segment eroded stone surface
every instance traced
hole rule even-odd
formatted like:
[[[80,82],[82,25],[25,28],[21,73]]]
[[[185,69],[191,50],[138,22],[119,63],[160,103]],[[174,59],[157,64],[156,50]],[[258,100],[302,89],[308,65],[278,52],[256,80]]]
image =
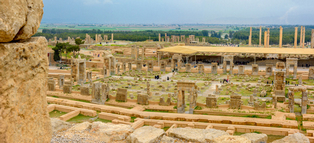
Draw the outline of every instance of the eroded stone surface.
[[[309,139],[302,134],[300,133],[297,133],[290,135],[283,138],[279,140],[274,141],[273,143],[310,143]]]
[[[266,134],[249,133],[245,133],[247,134],[240,135],[247,138],[250,140],[251,140],[252,143],[267,143],[267,140],[268,138]]]
[[[119,124],[105,123],[107,124],[100,122],[95,122],[92,124],[92,128],[91,131],[93,131],[97,134],[98,134],[104,138],[102,139],[109,141],[107,142],[118,141],[125,140],[129,135],[129,134],[133,132],[133,130],[131,126],[129,125]]]
[[[240,136],[239,136],[224,135],[219,137],[218,137],[214,139],[214,143],[251,143],[251,142],[248,138]]]
[[[218,137],[223,135],[227,135],[229,134],[223,131],[212,129],[201,129],[183,128],[173,128],[168,131],[168,136],[177,138],[182,139],[187,141],[196,142],[204,142],[208,141],[209,142]]]
[[[52,130],[53,134],[54,134],[62,130],[64,130],[68,129],[71,125],[70,123],[60,120],[56,118],[51,118],[51,122]]]
[[[22,0],[1,0],[0,5],[0,42],[9,42],[13,40],[21,40],[30,38],[30,37],[36,33],[38,28],[39,28],[40,24],[43,14],[43,1],[41,0],[26,0],[28,1]]]
[[[152,143],[159,142],[159,141],[165,133],[163,129],[159,129],[154,127],[149,126],[145,126],[135,130],[127,139],[128,142],[133,143]]]
[[[46,99],[47,83],[48,65],[47,52],[46,54],[47,40],[43,37],[37,37],[15,43],[0,43],[0,143],[41,142],[50,142],[52,132],[50,120],[47,110],[47,103]],[[1,1],[1,3],[13,3],[16,1],[9,2],[5,1]],[[1,6],[0,11],[3,10]]]

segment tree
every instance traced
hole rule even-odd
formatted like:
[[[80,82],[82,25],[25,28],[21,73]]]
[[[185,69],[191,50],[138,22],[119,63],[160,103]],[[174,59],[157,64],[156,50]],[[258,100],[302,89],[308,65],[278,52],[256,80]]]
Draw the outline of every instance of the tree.
[[[73,48],[76,53],[77,51],[79,55],[80,48],[79,45],[80,47],[80,45],[85,43],[85,41],[81,40],[83,39],[78,38],[74,40],[76,41],[75,42],[77,46]]]
[[[78,38],[76,39],[75,40],[76,45],[78,45],[78,46],[85,43],[85,41],[81,40],[83,39]]]
[[[53,56],[54,61],[59,61],[60,59],[59,50],[55,47],[51,49],[54,50],[54,58]]]
[[[207,30],[202,30],[203,37],[204,36],[206,36],[207,38],[209,31]]]
[[[228,39],[228,34],[226,34],[224,38],[227,39]]]

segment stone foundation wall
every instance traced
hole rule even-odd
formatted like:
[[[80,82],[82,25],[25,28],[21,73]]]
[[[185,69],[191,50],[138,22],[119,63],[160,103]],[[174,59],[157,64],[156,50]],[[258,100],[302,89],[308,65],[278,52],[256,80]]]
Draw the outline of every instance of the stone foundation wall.
[[[32,38],[13,43],[0,43],[0,143],[38,142],[45,143],[50,142],[52,133],[50,119],[47,110],[46,91],[47,91],[48,61],[46,50],[47,46],[47,40],[43,37],[35,37],[37,38]]]

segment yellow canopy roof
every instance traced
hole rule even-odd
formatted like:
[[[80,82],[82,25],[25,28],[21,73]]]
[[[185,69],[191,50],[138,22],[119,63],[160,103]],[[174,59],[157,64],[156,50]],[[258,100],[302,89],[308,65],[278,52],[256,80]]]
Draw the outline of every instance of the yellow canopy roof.
[[[293,54],[310,55],[314,55],[314,49],[304,48],[273,48],[253,47],[219,47],[199,46],[173,46],[175,47],[171,47],[158,50],[158,52],[178,53],[181,54],[194,54],[198,52],[202,52],[221,53],[242,53],[261,54]]]

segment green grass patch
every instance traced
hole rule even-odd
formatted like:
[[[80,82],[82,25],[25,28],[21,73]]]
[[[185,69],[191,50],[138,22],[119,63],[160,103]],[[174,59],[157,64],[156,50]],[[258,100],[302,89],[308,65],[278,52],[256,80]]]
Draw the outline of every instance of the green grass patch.
[[[137,118],[135,117],[131,117],[131,121],[129,122],[135,122],[133,121]]]
[[[62,112],[57,110],[55,110],[49,113],[49,115],[50,118],[58,118],[63,115],[68,114],[66,112]]]
[[[66,122],[76,123],[80,123],[84,122],[89,121],[90,118],[94,118],[93,117],[87,116],[85,116],[81,114],[79,114],[79,115],[73,118],[72,118]]]
[[[88,103],[91,103],[88,101],[76,99],[72,99],[70,100],[76,101]]]
[[[168,111],[164,111],[152,110],[147,109],[143,111],[148,112],[157,112],[168,113]]]
[[[99,119],[99,118],[95,120],[95,122],[98,121],[106,123],[111,123],[112,121],[111,120]]]
[[[165,127],[162,129],[166,132],[170,127]]]

